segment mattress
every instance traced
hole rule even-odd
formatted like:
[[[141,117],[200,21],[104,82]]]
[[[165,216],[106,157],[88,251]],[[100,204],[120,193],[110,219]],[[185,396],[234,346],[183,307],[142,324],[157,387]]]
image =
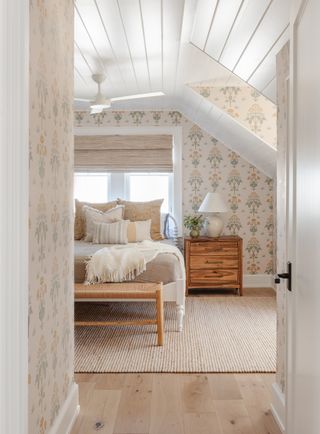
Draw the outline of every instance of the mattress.
[[[159,253],[156,258],[149,262],[146,267],[146,271],[139,275],[135,280],[149,282],[161,281],[164,284],[170,283],[182,278],[181,271],[181,267],[178,259],[174,254],[168,253]],[[110,245],[87,243],[89,242],[79,241],[75,241],[74,250],[75,261],[74,266],[74,273],[75,283],[81,283],[85,281],[86,267],[86,262],[96,251],[105,247],[110,247]],[[167,240],[160,241],[158,242],[163,243],[169,242]]]

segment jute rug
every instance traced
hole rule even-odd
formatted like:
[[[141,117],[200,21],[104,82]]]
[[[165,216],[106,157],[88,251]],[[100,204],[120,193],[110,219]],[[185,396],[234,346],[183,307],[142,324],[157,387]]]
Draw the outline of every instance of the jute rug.
[[[188,297],[186,301],[186,313],[183,333],[175,332],[176,320],[174,303],[165,303],[165,342],[163,347],[156,347],[155,326],[81,327],[77,327],[75,333],[75,372],[109,372],[186,372],[190,373],[213,372],[274,372],[276,368],[276,311],[275,298],[271,297]],[[153,303],[115,302],[113,303],[77,303],[75,312],[77,320],[129,319],[145,316],[152,318],[155,313]]]

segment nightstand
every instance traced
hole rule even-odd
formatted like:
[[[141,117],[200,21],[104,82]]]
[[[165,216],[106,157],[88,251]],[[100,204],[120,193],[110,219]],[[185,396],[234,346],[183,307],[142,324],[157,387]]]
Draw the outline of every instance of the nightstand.
[[[237,236],[223,236],[216,238],[205,237],[193,238],[184,238],[184,250],[186,266],[186,280],[187,292],[190,289],[212,289],[225,288],[236,289],[241,297],[242,293],[242,283],[243,279],[242,262],[242,239]]]

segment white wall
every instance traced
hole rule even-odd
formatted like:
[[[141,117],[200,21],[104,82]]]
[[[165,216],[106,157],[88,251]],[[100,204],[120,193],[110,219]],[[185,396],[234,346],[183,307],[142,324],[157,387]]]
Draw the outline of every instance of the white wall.
[[[1,0],[0,5],[0,99],[2,103],[0,113],[0,275],[0,433],[27,434],[27,361],[28,266],[28,131],[28,33],[29,29],[28,2],[20,0]]]

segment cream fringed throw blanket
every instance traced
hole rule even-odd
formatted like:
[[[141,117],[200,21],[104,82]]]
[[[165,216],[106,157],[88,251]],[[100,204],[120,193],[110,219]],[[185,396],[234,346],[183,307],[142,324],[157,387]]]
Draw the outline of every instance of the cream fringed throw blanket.
[[[166,244],[147,240],[140,243],[132,243],[124,245],[116,245],[103,248],[94,253],[88,262],[86,268],[87,274],[86,283],[89,284],[109,282],[120,282],[134,280],[140,274],[146,270],[146,264],[154,259],[160,253],[170,253],[175,255],[178,259],[182,268],[184,267],[184,261],[181,253],[176,247]]]

